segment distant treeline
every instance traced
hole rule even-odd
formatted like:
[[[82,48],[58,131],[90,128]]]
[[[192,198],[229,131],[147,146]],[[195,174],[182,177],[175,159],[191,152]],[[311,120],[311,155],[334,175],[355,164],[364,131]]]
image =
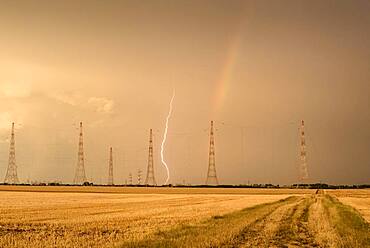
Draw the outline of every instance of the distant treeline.
[[[315,184],[298,184],[298,188],[318,189],[366,189],[370,188],[370,184],[352,185],[332,185],[326,184],[319,183]],[[293,184],[292,187],[297,187],[297,184]]]
[[[235,185],[183,185],[179,184],[173,185],[172,184],[159,186],[147,185],[139,185],[135,184],[129,185],[114,185],[114,187],[164,187],[185,188],[277,188],[290,188],[295,189],[293,188],[308,189],[370,189],[370,184],[352,185],[334,185],[319,183],[313,184],[302,184],[282,185],[276,184],[278,185],[270,184],[251,184],[245,185],[247,184]],[[16,185],[29,186],[78,186],[74,184],[67,184],[51,182],[52,183],[44,183],[22,184],[18,184]],[[113,187],[109,185],[104,185],[94,184],[90,182],[86,182],[81,185],[84,186],[90,186],[109,187]],[[10,185],[8,184],[2,183],[1,185]]]

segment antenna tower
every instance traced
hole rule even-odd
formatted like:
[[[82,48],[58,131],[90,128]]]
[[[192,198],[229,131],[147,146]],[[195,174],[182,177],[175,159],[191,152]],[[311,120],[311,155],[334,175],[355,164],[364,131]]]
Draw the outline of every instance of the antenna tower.
[[[133,185],[133,179],[131,171],[129,174],[129,185]]]
[[[300,132],[300,173],[300,178],[299,178],[301,183],[308,179],[308,173],[306,159],[306,154],[307,156],[306,149],[305,128],[305,125],[304,120],[301,121]]]
[[[80,122],[79,144],[78,156],[78,160],[75,174],[74,183],[75,184],[82,184],[87,181],[85,172],[84,161],[84,154],[83,135],[82,122]]]
[[[108,180],[108,185],[114,185],[113,174],[113,149],[114,148],[110,147],[109,165]]]
[[[207,174],[206,185],[218,185],[218,181],[216,173],[215,156],[215,152],[214,133],[214,123],[215,122],[211,121],[210,138],[209,157],[208,172]]]
[[[152,129],[150,129],[149,146],[148,164],[147,170],[147,174],[145,182],[145,185],[156,185],[156,183],[154,175],[154,168],[153,151],[153,136]]]
[[[137,181],[138,179],[138,185],[141,185],[142,181],[142,170],[140,169],[138,169],[138,176]]]
[[[11,184],[18,184],[19,182],[19,180],[17,174],[17,169],[15,151],[15,138],[14,123],[12,123],[11,138],[10,142],[9,155],[8,166],[5,178],[4,183]]]

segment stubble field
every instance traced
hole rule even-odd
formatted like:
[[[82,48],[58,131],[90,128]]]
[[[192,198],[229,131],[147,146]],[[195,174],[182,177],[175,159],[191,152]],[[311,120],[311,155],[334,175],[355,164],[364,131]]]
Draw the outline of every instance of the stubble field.
[[[360,212],[363,217],[370,223],[370,189],[363,189],[361,190],[329,190],[328,193],[333,195],[335,196],[343,203],[351,206]]]
[[[345,204],[352,204],[353,208],[343,204],[335,198],[339,191],[326,193],[322,191],[316,194],[315,190],[266,189],[160,188],[57,187],[24,187],[0,186],[0,247],[284,247],[370,247],[370,238],[369,225],[361,215],[367,213],[360,206],[337,197]],[[353,199],[369,199],[369,190],[357,197],[354,193],[350,194]],[[365,202],[364,208],[370,208]],[[360,214],[354,208],[358,208]]]

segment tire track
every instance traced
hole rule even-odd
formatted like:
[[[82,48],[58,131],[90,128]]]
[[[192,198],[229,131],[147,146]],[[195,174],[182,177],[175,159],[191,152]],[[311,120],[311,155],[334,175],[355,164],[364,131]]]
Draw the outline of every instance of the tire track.
[[[222,216],[216,216],[201,223],[194,225],[189,225],[179,226],[171,230],[164,232],[158,232],[146,239],[140,240],[137,242],[127,242],[122,244],[122,247],[202,247],[239,247],[243,244],[247,237],[242,234],[258,237],[257,232],[264,230],[267,236],[273,234],[278,225],[272,225],[266,228],[266,224],[271,223],[278,223],[271,220],[284,217],[284,209],[289,209],[290,204],[295,204],[300,197],[292,196],[275,202],[258,205]],[[257,244],[266,244],[265,240],[256,240],[254,247],[262,247]],[[271,217],[276,215],[281,217]]]
[[[316,244],[315,240],[308,227],[308,214],[309,208],[313,201],[314,197],[302,197],[293,202],[282,205],[258,219],[250,225],[245,228],[238,236],[233,244],[228,245],[227,247],[320,247]]]
[[[302,201],[302,198],[298,198],[292,202],[286,203],[288,204],[278,205],[273,209],[257,219],[247,226],[234,238],[232,243],[225,244],[224,247],[269,247],[272,242],[272,239],[279,228],[279,224],[282,219],[287,215],[290,209],[298,204]]]
[[[208,247],[273,247],[277,248],[346,247],[370,247],[369,230],[368,224],[364,222],[360,215],[352,209],[340,203],[335,199],[320,191],[315,194],[297,197],[292,197],[272,203],[260,205],[222,216],[217,216],[197,225],[191,226],[180,226],[167,232],[161,232],[147,239],[134,243],[126,243],[126,247],[197,247],[201,248]]]
[[[308,219],[309,211],[310,207],[314,201],[315,197],[311,196],[306,198],[294,207],[290,209],[289,214],[285,216],[282,220],[278,230],[272,240],[273,240],[272,247],[320,247],[315,241],[314,237],[308,226]]]

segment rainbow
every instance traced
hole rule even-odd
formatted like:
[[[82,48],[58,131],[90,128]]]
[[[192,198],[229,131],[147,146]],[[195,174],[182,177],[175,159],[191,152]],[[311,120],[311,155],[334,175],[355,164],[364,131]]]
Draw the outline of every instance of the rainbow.
[[[216,83],[215,91],[214,95],[213,104],[214,108],[213,112],[218,111],[223,105],[226,97],[230,89],[233,73],[237,60],[240,48],[241,36],[240,32],[236,35],[235,35],[231,41],[227,50],[225,61],[222,67],[219,79]]]

